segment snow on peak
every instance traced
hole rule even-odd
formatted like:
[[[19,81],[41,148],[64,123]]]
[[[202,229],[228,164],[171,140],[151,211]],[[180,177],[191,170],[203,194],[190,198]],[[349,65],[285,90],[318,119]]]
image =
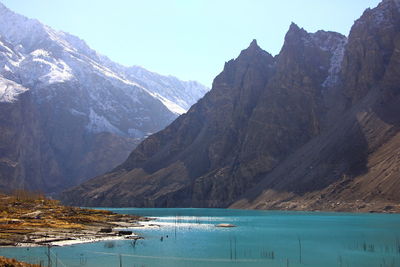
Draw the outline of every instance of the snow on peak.
[[[32,56],[37,57],[50,57],[50,53],[47,51],[42,49],[38,49],[30,53]]]
[[[10,80],[0,77],[0,102],[7,102],[11,103],[16,101],[19,95],[27,91],[28,91],[28,89]]]
[[[201,97],[210,89],[196,82],[185,82],[171,76],[165,76],[140,68],[136,72],[131,68],[113,62],[106,57],[93,50],[80,38],[64,32],[55,30],[34,19],[30,19],[15,13],[0,4],[0,74],[21,84],[21,88],[29,88],[38,103],[69,98],[63,103],[72,115],[84,117],[88,121],[86,129],[91,132],[111,132],[119,135],[141,137],[150,132],[157,131],[177,116],[185,112]],[[14,100],[20,90],[16,86],[13,92],[9,86],[2,85],[2,97],[8,101]],[[86,110],[86,113],[78,113],[77,110]]]
[[[340,69],[341,69],[341,64],[343,60],[345,48],[347,41],[347,37],[337,32],[321,31],[323,30],[312,33],[308,33],[304,31],[302,35],[301,39],[305,45],[313,47],[317,47],[323,51],[330,53],[330,65],[328,71],[328,76],[321,85],[324,87],[332,87],[338,82]]]
[[[345,47],[347,43],[347,39],[344,39],[340,42],[339,42],[335,49],[333,51],[330,61],[330,67],[328,71],[328,75],[324,82],[322,84],[323,87],[331,87],[337,83],[339,78],[339,73],[341,68],[341,64],[343,60],[345,49]]]
[[[384,0],[378,4],[378,6],[372,9],[368,8],[358,20],[356,21],[354,26],[358,26],[367,24],[370,27],[377,28],[392,27],[396,20],[398,19],[394,16],[398,16],[391,11],[396,10],[400,13],[400,0]]]
[[[8,72],[12,72],[12,71],[8,65],[4,65],[4,68],[3,69]]]
[[[195,81],[183,81],[173,76],[164,76],[154,72],[152,72],[140,66],[132,66],[123,71],[128,79],[136,81],[144,87],[149,89],[152,95],[159,99],[161,101],[173,112],[179,114],[185,113],[189,108],[209,90],[207,87]]]
[[[55,83],[59,83],[67,81],[73,79],[72,69],[61,59],[56,58],[51,56],[50,52],[42,49],[38,49],[30,53],[32,57],[32,62],[37,63],[37,67],[45,72],[38,78],[43,82],[50,84]]]
[[[179,115],[185,113],[187,110],[182,107],[176,103],[175,103],[168,99],[164,97],[157,93],[154,93],[150,92],[151,94],[152,95],[158,99],[171,111]]]
[[[342,46],[342,44],[346,42],[347,38],[343,35],[339,33],[336,32],[324,31],[321,30],[314,33],[310,33],[309,35],[314,44],[324,51],[334,52],[337,48]]]
[[[85,127],[91,132],[96,133],[105,132],[109,132],[116,133],[120,135],[124,135],[118,128],[111,124],[109,120],[103,116],[97,114],[91,107],[89,115],[89,122],[87,126]]]
[[[321,50],[329,52],[331,55],[330,62],[330,66],[328,70],[328,75],[322,84],[323,87],[331,87],[337,83],[339,77],[339,73],[341,68],[341,64],[343,60],[344,55],[345,47],[347,43],[347,39],[345,36],[335,32],[318,31],[318,32],[311,34],[310,35],[315,45],[317,45]]]

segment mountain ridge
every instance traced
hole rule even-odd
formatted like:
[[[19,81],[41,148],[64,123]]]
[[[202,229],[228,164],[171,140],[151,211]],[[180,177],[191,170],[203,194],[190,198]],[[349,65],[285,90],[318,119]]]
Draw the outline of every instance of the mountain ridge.
[[[84,41],[70,34],[54,30],[34,19],[30,19],[13,12],[0,3],[0,110],[2,114],[0,124],[0,190],[10,190],[17,188],[40,190],[50,193],[59,191],[111,169],[126,158],[130,151],[147,135],[161,130],[205,93],[208,89],[199,83],[181,81],[177,78],[162,76],[139,67],[143,77],[151,75],[144,80],[130,68],[113,62],[90,48]]]
[[[338,33],[321,31],[310,34],[293,23],[285,37],[285,42],[279,55],[273,57],[258,47],[256,40],[235,59],[227,62],[223,70],[214,80],[212,89],[185,114],[177,118],[170,126],[144,140],[130,155],[126,161],[112,171],[92,179],[63,193],[63,201],[74,205],[102,206],[171,207],[217,207],[316,210],[400,211],[400,199],[393,192],[400,189],[396,168],[399,124],[397,117],[399,98],[399,56],[400,17],[398,0],[384,0],[376,8],[367,10],[354,24],[348,38]],[[382,176],[387,165],[388,175]],[[374,190],[380,187],[380,194]]]

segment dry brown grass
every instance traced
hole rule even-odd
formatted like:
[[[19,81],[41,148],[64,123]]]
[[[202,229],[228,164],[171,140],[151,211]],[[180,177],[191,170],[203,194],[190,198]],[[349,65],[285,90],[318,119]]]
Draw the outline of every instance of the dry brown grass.
[[[11,259],[0,256],[0,267],[39,267],[40,265],[24,263],[25,262],[20,262],[14,259]]]
[[[117,221],[130,221],[139,219],[139,217],[115,214],[111,212],[102,210],[85,209],[60,205],[59,201],[46,198],[41,193],[33,193],[21,190],[17,190],[11,195],[0,194],[0,242],[5,241],[21,242],[30,234],[39,231],[78,231],[95,227],[106,227],[110,225],[110,222]]]

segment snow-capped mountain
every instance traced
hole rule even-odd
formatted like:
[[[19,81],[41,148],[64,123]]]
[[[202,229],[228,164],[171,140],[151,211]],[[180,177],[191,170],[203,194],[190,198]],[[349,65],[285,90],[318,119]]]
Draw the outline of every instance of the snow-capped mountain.
[[[159,117],[159,113],[155,114],[148,106],[139,104],[150,102],[161,109],[169,109],[163,113],[167,116],[161,121],[171,121],[176,115],[186,112],[190,106],[203,96],[208,89],[197,82],[183,82],[174,77],[160,75],[146,70],[140,67],[125,67],[115,63],[91,49],[80,39],[67,33],[56,31],[34,19],[28,19],[9,10],[0,3],[0,35],[4,40],[1,44],[0,68],[2,67],[1,74],[29,88],[46,87],[58,83],[79,83],[85,96],[91,105],[83,110],[74,106],[70,107],[73,114],[78,115],[86,114],[90,118],[94,118],[89,123],[95,131],[107,130],[116,133],[136,137],[142,137],[148,133],[156,131],[161,128],[155,117]],[[58,93],[46,91],[47,92],[34,92],[41,95]],[[122,117],[126,114],[129,118],[128,124]],[[134,102],[136,107],[132,108]]]
[[[138,67],[126,67],[115,63],[88,47],[84,41],[70,34],[52,29],[36,20],[27,18],[13,12],[0,3],[0,105],[5,121],[9,116],[8,112],[20,113],[17,120],[22,125],[27,123],[26,117],[20,109],[28,109],[23,103],[31,108],[31,114],[35,114],[33,121],[29,121],[40,135],[22,145],[21,149],[29,145],[38,145],[40,152],[52,158],[55,162],[52,166],[53,180],[49,182],[49,174],[39,173],[40,179],[25,169],[26,164],[31,164],[27,158],[25,163],[20,162],[25,154],[20,151],[10,158],[12,147],[20,144],[7,141],[10,136],[0,134],[0,142],[6,144],[7,149],[0,148],[0,181],[6,172],[9,179],[19,174],[19,186],[31,185],[32,188],[42,188],[46,191],[57,190],[107,170],[126,158],[131,148],[146,136],[162,129],[179,115],[187,111],[208,89],[197,82],[185,82],[170,76],[163,76]],[[30,136],[27,127],[18,127],[1,120],[0,125],[4,131],[12,133],[17,141],[17,136]],[[95,155],[94,150],[100,151],[98,146],[106,146],[107,154]],[[3,173],[1,165],[5,163],[7,171]],[[97,165],[102,156],[102,166]],[[2,181],[3,187],[10,183]],[[38,158],[47,158],[40,154]]]

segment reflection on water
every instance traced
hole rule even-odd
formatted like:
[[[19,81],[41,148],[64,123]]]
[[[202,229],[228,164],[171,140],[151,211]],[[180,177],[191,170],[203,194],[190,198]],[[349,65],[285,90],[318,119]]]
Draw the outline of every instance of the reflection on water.
[[[54,247],[50,250],[52,266],[104,266],[179,266],[325,266],[400,266],[400,215],[335,213],[279,212],[209,209],[111,209],[116,212],[140,215],[157,218],[145,224],[154,226],[142,228],[132,228],[134,232],[140,233],[145,239],[136,241],[128,240],[110,241],[64,247]],[[48,265],[47,248],[0,248],[0,255],[19,258],[26,261]],[[221,223],[229,223],[238,226],[233,228],[219,228],[214,226]]]

